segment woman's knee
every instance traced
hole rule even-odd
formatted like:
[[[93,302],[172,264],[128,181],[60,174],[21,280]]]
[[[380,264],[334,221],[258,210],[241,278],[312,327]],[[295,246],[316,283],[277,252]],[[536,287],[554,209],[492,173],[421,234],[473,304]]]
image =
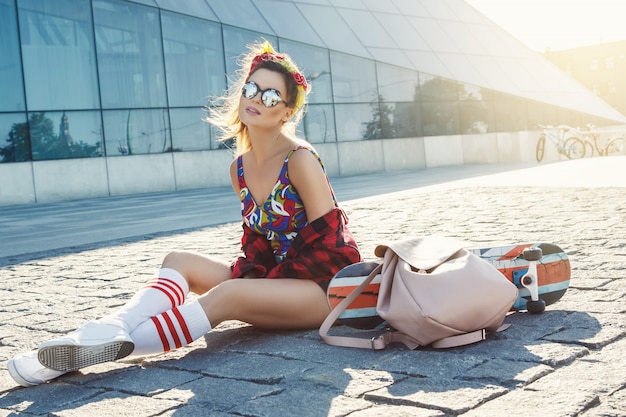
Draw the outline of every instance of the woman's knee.
[[[174,269],[182,273],[181,269],[187,264],[189,264],[189,260],[192,254],[190,252],[178,250],[175,250],[168,253],[164,258],[162,262],[162,267]]]

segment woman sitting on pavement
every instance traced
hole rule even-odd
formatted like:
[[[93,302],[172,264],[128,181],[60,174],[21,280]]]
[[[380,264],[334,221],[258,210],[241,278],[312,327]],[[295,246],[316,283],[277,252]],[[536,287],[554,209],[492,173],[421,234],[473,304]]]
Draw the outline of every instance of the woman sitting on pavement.
[[[242,256],[231,263],[190,252],[174,251],[166,256],[158,273],[119,310],[60,338],[43,343],[37,350],[19,355],[7,363],[12,377],[23,386],[37,385],[69,372],[100,363],[117,360],[130,355],[141,356],[164,352],[187,345],[226,320],[239,320],[259,327],[275,329],[308,329],[319,327],[329,312],[325,291],[332,276],[342,268],[361,259],[356,242],[346,226],[347,219],[338,205],[320,157],[311,145],[295,136],[295,127],[301,119],[309,85],[289,56],[275,52],[269,42],[252,45],[242,61],[241,77],[224,99],[225,105],[211,112],[208,121],[222,129],[224,138],[236,138],[237,154],[229,169],[232,185],[241,201],[243,223]],[[200,295],[196,300],[184,302],[189,291]]]

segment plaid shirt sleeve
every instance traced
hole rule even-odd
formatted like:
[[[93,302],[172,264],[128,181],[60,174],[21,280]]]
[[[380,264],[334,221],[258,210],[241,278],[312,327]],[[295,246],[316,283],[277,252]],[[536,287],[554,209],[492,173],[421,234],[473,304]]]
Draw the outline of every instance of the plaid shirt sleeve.
[[[244,256],[240,256],[231,264],[232,278],[240,278],[249,275],[260,278],[265,276],[267,272],[276,266],[276,262],[272,250],[270,243],[265,236],[255,232],[246,224],[242,224],[243,229],[242,244],[242,249]]]
[[[247,272],[253,271],[256,277],[273,278],[293,278],[313,280],[325,289],[333,276],[344,267],[362,260],[358,247],[354,238],[347,227],[347,218],[340,208],[335,209],[304,227],[294,239],[285,259],[278,264],[275,263],[270,246],[263,236],[250,232],[261,238],[265,242],[261,242],[256,238],[244,235],[244,251],[245,257],[241,257],[234,263],[233,277],[240,277]]]

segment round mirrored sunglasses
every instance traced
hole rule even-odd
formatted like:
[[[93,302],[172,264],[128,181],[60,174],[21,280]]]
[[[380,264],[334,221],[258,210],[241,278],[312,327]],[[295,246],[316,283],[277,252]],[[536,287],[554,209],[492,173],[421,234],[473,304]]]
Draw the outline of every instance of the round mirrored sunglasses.
[[[283,100],[280,96],[280,93],[276,90],[272,88],[260,90],[257,84],[253,81],[249,81],[245,83],[242,89],[242,96],[248,99],[252,99],[259,93],[261,93],[261,100],[263,104],[267,107],[273,107]]]

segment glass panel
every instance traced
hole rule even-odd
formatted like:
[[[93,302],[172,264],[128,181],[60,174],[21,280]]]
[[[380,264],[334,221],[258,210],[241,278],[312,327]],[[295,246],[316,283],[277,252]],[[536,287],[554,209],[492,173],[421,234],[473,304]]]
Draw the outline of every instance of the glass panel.
[[[309,96],[309,103],[332,103],[332,89],[330,73],[330,62],[328,50],[281,39],[280,42],[280,51],[289,54],[294,60],[312,86]]]
[[[419,102],[413,102],[411,103],[393,103],[393,109],[391,114],[392,128],[390,131],[386,132],[384,138],[399,137],[417,137],[421,136],[421,118]]]
[[[437,52],[461,52],[459,48],[446,32],[441,27],[438,21],[433,19],[430,17],[426,18],[408,17],[409,22],[413,25],[414,29],[426,40],[432,51]]]
[[[289,2],[270,0],[255,0],[255,6],[260,9],[264,17],[272,27],[273,31],[280,37],[291,39],[297,39],[302,42],[309,44],[320,46],[324,46],[321,40],[305,18],[295,5]]]
[[[493,102],[477,101],[464,101],[459,104],[460,129],[462,134],[479,134],[493,132],[495,128],[494,117],[494,109]]]
[[[523,131],[527,130],[526,111],[525,101],[523,99],[509,95],[497,93],[494,93],[495,112],[496,124],[496,131],[500,132]]]
[[[447,135],[459,133],[459,117],[458,102],[445,102],[429,101],[431,102],[421,103],[422,123],[423,135],[428,136]]]
[[[493,94],[491,90],[486,89],[469,84],[459,84],[459,97],[461,101],[459,109],[460,125],[461,133],[471,134],[476,133],[486,133],[495,131],[495,120],[494,111]]]
[[[372,105],[368,104],[336,104],[335,108],[337,132],[337,141],[353,141],[363,139],[368,132],[368,124],[375,122],[372,117],[373,113]]]
[[[30,160],[30,140],[27,122],[25,113],[9,113],[5,114],[0,114],[0,162],[21,162]]]
[[[374,17],[371,12],[367,11],[350,9],[338,9],[339,13],[348,24],[351,30],[355,33],[358,38],[366,47],[393,48],[397,47],[395,43],[388,34]]]
[[[228,26],[224,26],[223,29],[224,43],[226,62],[226,72],[229,77],[229,86],[231,83],[234,72],[239,70],[238,59],[240,56],[248,51],[247,46],[248,45],[255,42],[261,42],[265,39],[269,41],[276,48],[278,47],[278,43],[276,37],[271,37],[247,30]]]
[[[20,31],[28,107],[32,110],[98,108],[99,104],[90,2],[86,0],[60,0],[52,2],[44,2],[32,0],[19,0]]]
[[[217,15],[221,22],[229,25],[238,26],[244,26],[252,31],[256,31],[266,34],[273,34],[271,29],[252,2],[251,0],[206,0],[212,9]]]
[[[335,142],[336,140],[335,129],[335,117],[332,105],[328,104],[322,105],[317,105],[309,105],[304,119],[301,125],[303,129],[302,135],[311,143],[322,143]]]
[[[202,108],[193,108],[189,109],[171,109],[170,114],[172,134],[173,151],[190,151],[218,149],[219,145],[215,140],[212,133],[211,125],[203,120],[207,116],[206,111]]]
[[[457,95],[458,83],[455,81],[420,73],[419,75],[420,85],[420,96],[421,100],[457,100],[458,96]]]
[[[376,82],[376,74],[374,61],[349,55],[333,52],[331,52],[331,57],[332,79],[334,92],[335,102],[340,103],[347,103],[370,102],[377,99],[378,96]]]
[[[162,12],[162,24],[168,93],[170,106],[191,106],[206,105],[208,96],[218,96],[222,94],[226,85],[221,29],[219,24],[167,12]]]
[[[29,123],[32,145],[33,160],[44,160],[70,158],[81,158],[103,156],[100,113],[96,111],[85,111],[71,112],[34,112],[29,114]]]
[[[18,34],[18,29],[16,21],[16,13],[13,0],[0,0],[0,56],[2,56],[2,62],[0,65],[0,93],[0,111],[8,111],[25,110],[25,103],[23,89],[22,69],[21,65]]]
[[[106,150],[106,155],[111,156],[119,155],[140,154],[159,153],[171,151],[170,129],[167,110],[163,109],[155,110],[133,110],[105,111],[103,115]]]
[[[379,94],[387,101],[414,101],[418,96],[418,72],[394,66],[377,63],[377,71]]]
[[[217,17],[211,10],[207,4],[203,1],[191,1],[169,0],[156,0],[156,1],[161,9],[170,10],[175,12],[182,13],[192,16],[215,21],[218,21]]]
[[[380,13],[375,16],[382,24],[386,31],[388,31],[399,48],[407,50],[420,50],[424,51],[431,50],[422,37],[409,22],[408,20],[395,14],[384,13]],[[387,7],[387,1],[383,4]]]
[[[166,107],[164,66],[163,61],[160,26],[157,9],[147,7],[131,3],[112,0],[93,0],[99,70],[102,96],[102,107],[107,108],[155,107]]]
[[[538,125],[556,125],[561,124],[558,117],[557,108],[546,104],[533,101],[527,101],[528,117],[528,126],[530,130],[537,130],[541,129]]]
[[[322,39],[326,47],[334,50],[347,52],[361,56],[369,56],[369,53],[362,43],[333,7],[321,6],[299,3],[298,7],[306,18]]]

